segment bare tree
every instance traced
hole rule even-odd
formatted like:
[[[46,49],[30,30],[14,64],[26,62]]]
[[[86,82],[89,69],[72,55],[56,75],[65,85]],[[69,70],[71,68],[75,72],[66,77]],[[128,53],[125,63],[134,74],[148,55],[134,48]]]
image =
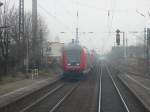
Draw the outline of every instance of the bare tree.
[[[1,25],[0,30],[0,41],[1,57],[1,67],[4,74],[7,74],[8,64],[9,49],[10,37],[9,29],[10,27],[7,22],[8,22],[8,20],[11,15],[12,10],[9,11],[8,6],[8,4],[5,4],[4,9],[5,10],[1,10],[1,16],[0,21]],[[14,8],[13,6],[12,9]]]
[[[3,74],[7,74],[8,67],[8,63],[13,69],[11,70],[18,71],[23,71],[25,67],[24,66],[24,62],[27,57],[27,51],[29,55],[29,64],[31,65],[33,64],[32,61],[34,58],[38,58],[36,59],[39,60],[39,64],[41,64],[42,50],[42,46],[45,35],[47,31],[47,29],[46,25],[42,19],[41,17],[38,17],[38,28],[37,35],[38,35],[36,38],[37,44],[38,55],[33,54],[33,49],[32,44],[33,46],[34,42],[32,38],[32,14],[28,12],[25,13],[25,19],[24,17],[25,22],[24,41],[20,40],[19,37],[19,15],[18,8],[17,10],[14,6],[10,8],[9,9],[7,5],[5,6],[5,10],[0,10],[0,51],[0,66],[2,70],[0,70],[1,71],[3,71]]]

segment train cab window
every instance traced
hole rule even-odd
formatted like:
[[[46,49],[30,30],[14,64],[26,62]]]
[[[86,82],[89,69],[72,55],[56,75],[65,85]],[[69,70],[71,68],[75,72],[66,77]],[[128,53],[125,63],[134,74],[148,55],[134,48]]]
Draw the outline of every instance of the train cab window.
[[[71,50],[67,50],[66,54],[67,52],[67,60],[69,64],[76,63],[76,64],[80,64],[81,54],[81,50],[77,49],[73,49]]]

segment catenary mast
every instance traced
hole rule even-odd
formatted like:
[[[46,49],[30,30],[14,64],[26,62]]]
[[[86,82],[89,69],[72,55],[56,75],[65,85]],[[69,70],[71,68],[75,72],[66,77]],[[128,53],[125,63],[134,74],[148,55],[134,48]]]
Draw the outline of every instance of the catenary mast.
[[[24,40],[24,0],[19,0],[19,38],[21,41]]]
[[[37,0],[32,0],[32,41],[33,41],[32,45],[33,51],[32,50],[33,55],[33,59],[34,59],[33,63],[36,64],[38,64],[38,55],[39,57],[38,48],[38,44],[37,29]]]

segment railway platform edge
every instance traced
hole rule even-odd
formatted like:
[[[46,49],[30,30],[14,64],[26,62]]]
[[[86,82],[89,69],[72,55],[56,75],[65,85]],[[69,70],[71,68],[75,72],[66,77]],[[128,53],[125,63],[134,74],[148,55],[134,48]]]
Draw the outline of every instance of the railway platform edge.
[[[14,90],[4,94],[0,95],[0,108],[1,108],[9,104],[22,98],[42,88],[56,81],[58,78],[55,79],[51,78],[47,78],[43,79],[38,79],[37,81],[33,81],[33,83],[27,85],[19,88],[15,89]]]

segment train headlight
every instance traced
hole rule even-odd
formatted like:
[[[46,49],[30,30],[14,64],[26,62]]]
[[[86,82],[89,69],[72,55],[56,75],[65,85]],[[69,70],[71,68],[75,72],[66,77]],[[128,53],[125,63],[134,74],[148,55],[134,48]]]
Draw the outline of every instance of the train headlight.
[[[69,63],[66,65],[70,66],[72,64]]]
[[[81,64],[78,63],[75,65],[79,66]]]

